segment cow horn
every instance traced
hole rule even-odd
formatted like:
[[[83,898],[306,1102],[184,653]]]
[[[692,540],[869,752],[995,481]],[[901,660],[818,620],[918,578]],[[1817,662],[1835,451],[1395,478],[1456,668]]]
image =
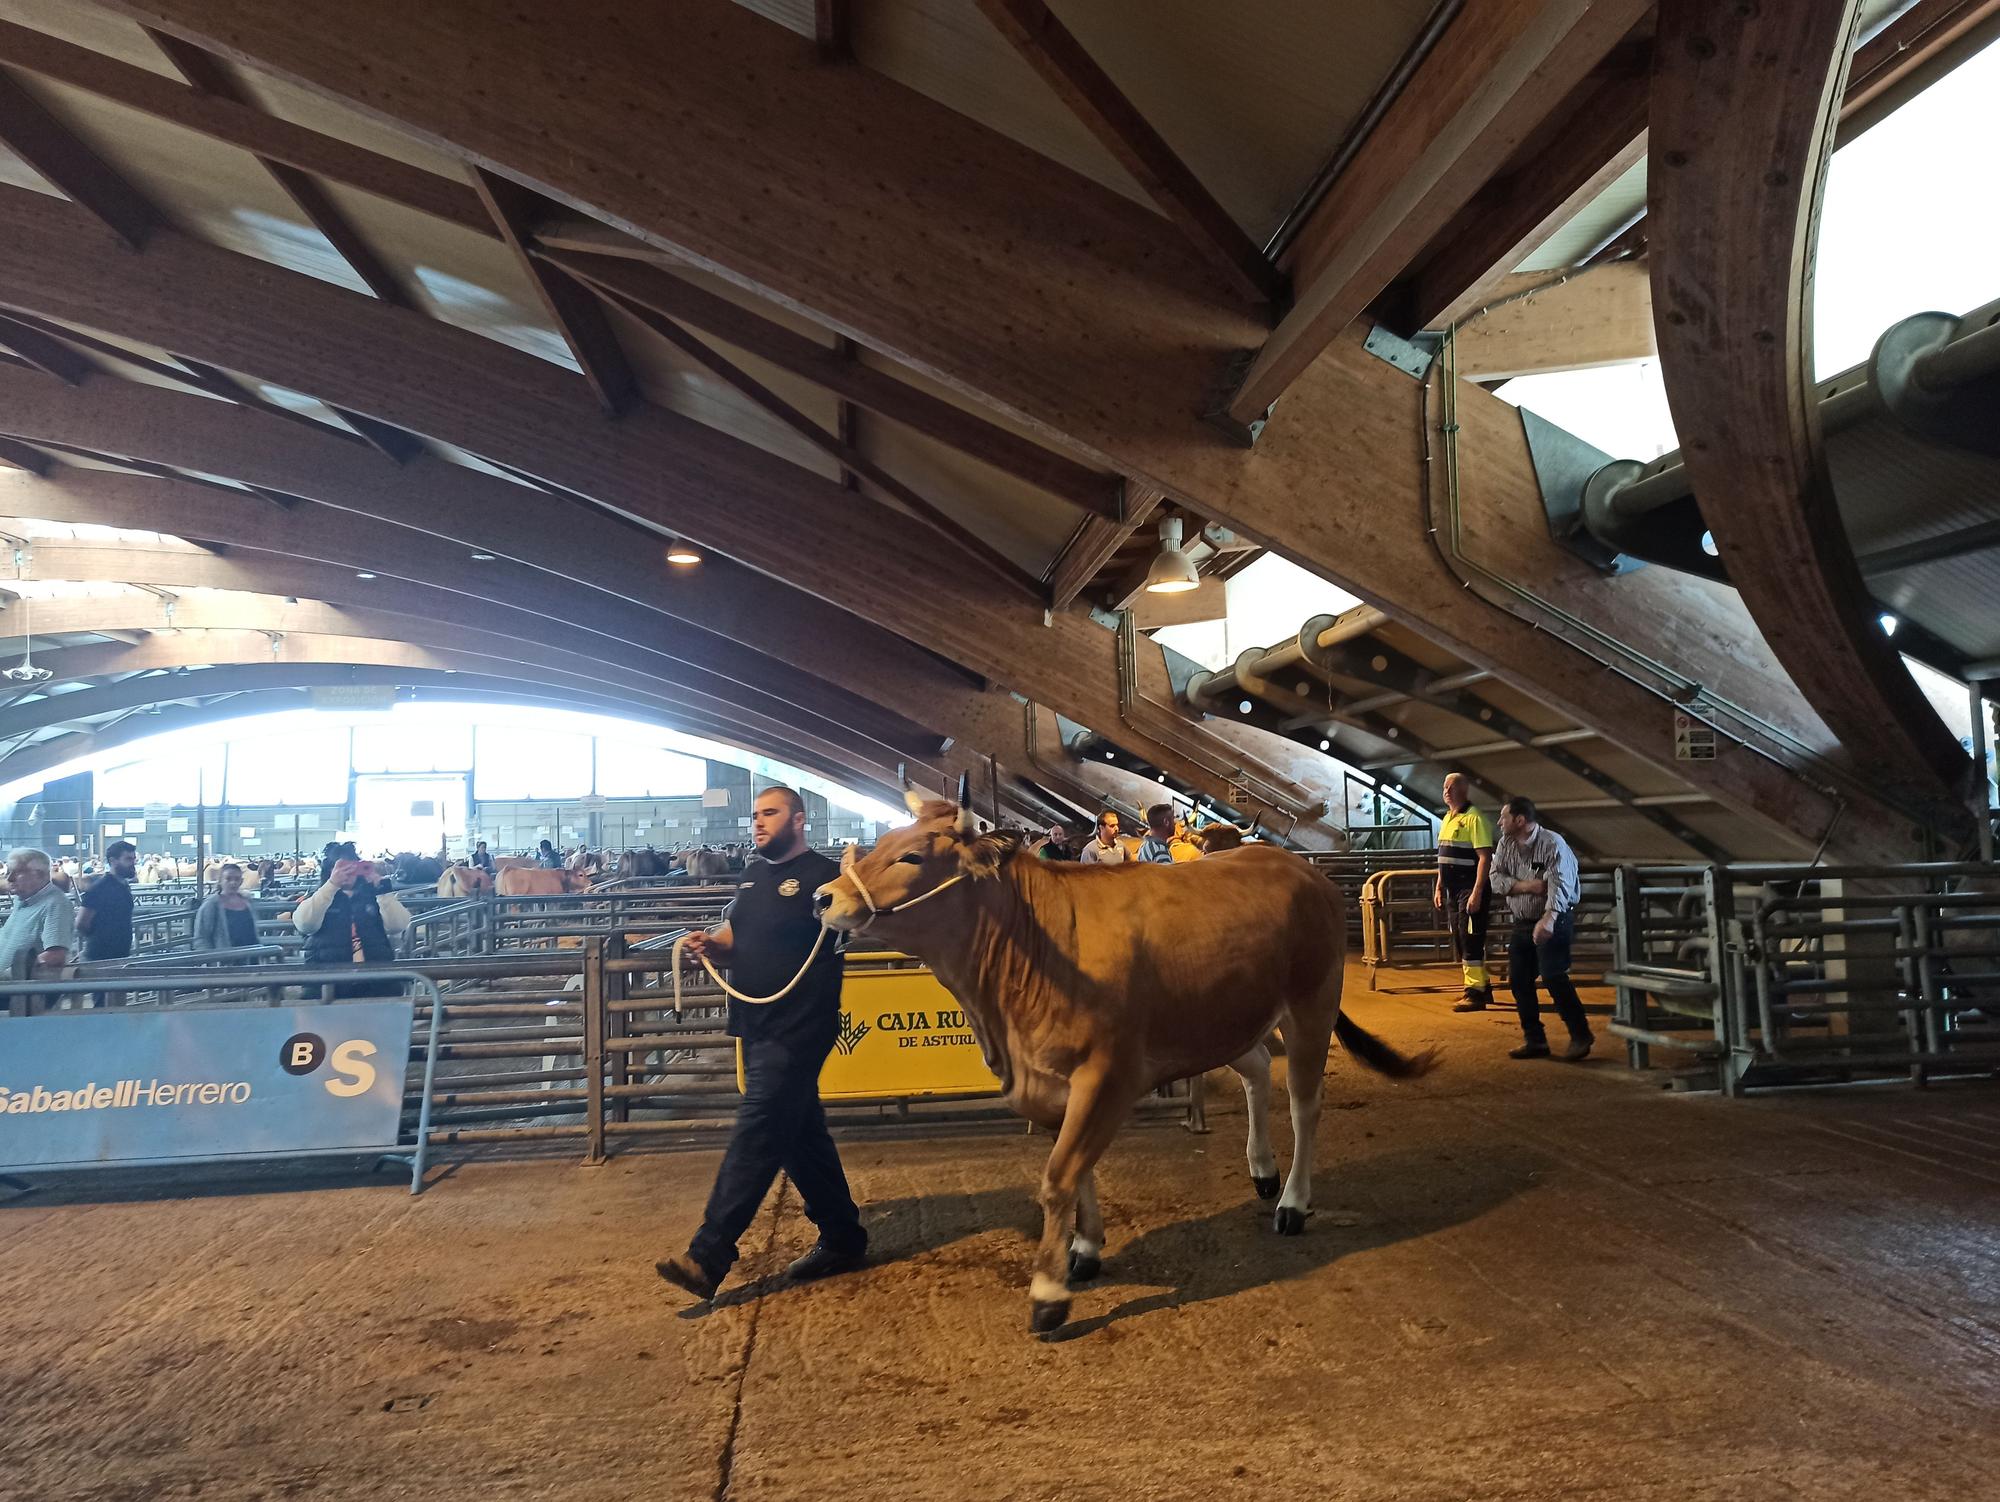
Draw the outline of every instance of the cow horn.
[[[904,795],[906,806],[912,815],[920,814],[925,801],[921,793],[915,787],[906,787]]]
[[[840,868],[843,874],[850,872],[853,868],[857,857],[857,844],[850,842],[845,845],[840,863]]]
[[[978,834],[978,823],[970,803],[969,774],[961,773],[958,787],[958,809],[955,830],[962,839],[970,840]]]

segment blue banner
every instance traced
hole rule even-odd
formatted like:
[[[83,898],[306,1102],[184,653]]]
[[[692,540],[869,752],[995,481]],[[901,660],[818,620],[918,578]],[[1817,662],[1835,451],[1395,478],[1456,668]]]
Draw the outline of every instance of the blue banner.
[[[92,1011],[0,1020],[0,1168],[394,1146],[398,1137],[414,1008],[410,999],[345,1002],[285,1008],[226,1008],[161,1012]]]

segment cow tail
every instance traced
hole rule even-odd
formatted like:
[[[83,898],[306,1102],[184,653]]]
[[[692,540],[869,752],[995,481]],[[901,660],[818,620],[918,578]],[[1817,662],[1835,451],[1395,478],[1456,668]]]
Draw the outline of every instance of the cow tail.
[[[1343,1047],[1363,1065],[1389,1078],[1404,1079],[1420,1077],[1430,1072],[1438,1063],[1438,1049],[1432,1048],[1414,1056],[1406,1056],[1368,1032],[1343,1014],[1335,1019],[1335,1035]]]

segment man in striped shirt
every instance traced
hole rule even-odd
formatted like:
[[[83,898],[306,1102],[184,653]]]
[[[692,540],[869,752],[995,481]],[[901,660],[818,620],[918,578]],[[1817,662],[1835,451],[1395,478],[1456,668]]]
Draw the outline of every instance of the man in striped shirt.
[[[1510,983],[1524,1035],[1524,1043],[1509,1053],[1515,1059],[1548,1057],[1551,1053],[1540,1016],[1536,985],[1537,977],[1547,986],[1551,999],[1570,1036],[1559,1057],[1572,1062],[1587,1057],[1595,1040],[1569,972],[1575,912],[1581,888],[1575,855],[1561,836],[1538,824],[1534,801],[1518,794],[1504,801],[1500,811],[1501,838],[1491,871],[1492,891],[1506,900],[1513,922],[1509,953]]]
[[[1491,1002],[1491,985],[1484,957],[1489,913],[1488,876],[1495,843],[1493,827],[1484,814],[1471,806],[1468,781],[1462,773],[1452,772],[1444,779],[1443,798],[1448,811],[1440,824],[1437,879],[1433,904],[1443,912],[1462,971],[1464,994],[1452,1010],[1466,1012],[1485,1009]]]

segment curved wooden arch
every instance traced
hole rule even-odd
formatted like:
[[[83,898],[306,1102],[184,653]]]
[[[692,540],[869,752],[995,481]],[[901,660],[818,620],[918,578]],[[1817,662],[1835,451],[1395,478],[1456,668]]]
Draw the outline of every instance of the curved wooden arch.
[[[148,738],[218,723],[310,708],[309,686],[235,688],[209,704],[165,705],[139,718],[127,714],[105,724],[38,741],[0,759],[0,776],[10,780],[31,777],[69,762]],[[464,703],[468,708],[491,704],[560,709],[595,709],[620,719],[700,736],[749,754],[774,755],[732,734],[717,732],[700,719],[670,710],[614,703],[598,705],[558,693],[504,687],[455,678],[395,683],[416,702]],[[1048,802],[1035,790],[1003,786],[1003,803],[1014,813],[1031,821],[1051,815],[1070,817],[1075,811],[1060,802]],[[876,796],[894,805],[900,802],[900,789],[862,787],[850,770],[801,767],[821,772],[842,787]],[[802,765],[790,756],[776,756],[789,765]]]
[[[272,661],[270,635],[281,636],[280,657],[321,662],[361,659],[365,648],[346,645],[353,641],[399,643],[478,661],[552,669],[579,680],[578,690],[623,695],[633,712],[664,709],[705,734],[804,766],[813,758],[849,769],[841,775],[886,778],[893,764],[927,790],[947,791],[957,776],[932,744],[901,753],[814,720],[773,720],[738,707],[681,693],[629,665],[600,642],[566,623],[550,622],[529,641],[455,624],[450,598],[427,588],[381,581],[365,586],[329,569],[322,579],[296,567],[275,576],[252,575],[301,593],[291,595],[226,591],[185,594],[170,603],[154,597],[76,597],[34,602],[30,623],[38,636],[87,631],[171,632],[133,645],[107,643],[40,651],[36,659],[65,677],[227,661]],[[210,578],[217,566],[202,554],[131,549],[116,555],[119,572],[159,588],[204,588],[188,580]],[[1059,762],[1039,769],[1055,787],[1054,792],[1011,776],[1002,786],[1003,802],[1024,817],[1039,818],[1074,801],[1061,791],[1074,767]],[[29,560],[28,575],[42,577],[91,572],[87,567],[66,567],[63,546],[46,544]],[[344,583],[374,598],[381,609],[344,606],[309,597],[303,590]],[[237,573],[262,561],[253,554],[238,554],[220,565]],[[0,641],[20,639],[0,612]],[[342,645],[301,647],[324,637]],[[83,560],[105,557],[93,548]]]
[[[132,338],[298,391],[473,453],[736,557],[946,659],[1105,732],[1169,774],[1219,800],[1242,771],[1288,805],[1279,822],[1313,803],[1312,794],[1172,708],[1141,727],[1122,716],[1116,639],[1085,616],[1071,611],[1047,616],[992,574],[940,552],[903,512],[686,417],[643,404],[608,426],[581,376],[416,312],[206,245],[163,227],[150,234],[143,256],[104,257],[101,230],[71,206],[0,189],[0,304]],[[1174,703],[1163,660],[1150,651],[1139,655],[1140,690],[1162,706]]]
[[[325,10],[256,0],[108,0],[110,7],[383,120],[451,154],[602,218],[541,228],[541,244],[696,266],[992,408],[1071,456],[1155,487],[1367,598],[1413,630],[1768,827],[1832,831],[1831,850],[1867,860],[1912,854],[1908,821],[1865,799],[1845,808],[1781,746],[1678,764],[1665,689],[1614,670],[1564,622],[1494,608],[1442,565],[1421,504],[1408,379],[1366,351],[1359,327],[1334,342],[1287,392],[1280,417],[1252,454],[1232,448],[1198,417],[1234,356],[1259,345],[1268,330],[1227,305],[1202,265],[1161,233],[1157,216],[938,101],[861,67],[800,69],[795,36],[728,0],[687,0],[643,10],[596,0],[553,11],[448,0],[372,15],[364,30]],[[1468,386],[1459,393],[1471,514],[1490,523],[1487,561],[1622,640],[1654,644],[1671,669],[1763,714],[1809,744],[1831,742],[1727,591],[1698,598],[1648,574],[1607,582],[1550,544],[1517,413]],[[502,96],[484,84],[495,76],[521,81]],[[536,61],[559,53],[571,66],[553,73]],[[671,79],[650,63],[658,55],[677,59]],[[703,149],[685,149],[691,121]]]
[[[887,714],[950,738],[940,769],[948,787],[960,773],[981,771],[989,755],[1030,783],[1044,781],[1027,765],[1016,701],[969,680],[929,654],[838,609],[726,562],[685,577],[662,574],[647,537],[588,509],[432,458],[386,467],[333,437],[260,412],[154,387],[94,377],[78,390],[35,375],[0,368],[0,406],[8,424],[50,439],[325,498],[327,505],[281,509],[245,494],[183,481],[59,467],[39,482],[25,474],[0,474],[0,509],[55,519],[174,530],[193,539],[339,561],[343,566],[406,575],[486,601],[499,592],[534,606],[544,619],[564,619],[770,691],[842,724],[867,725]],[[474,549],[496,553],[498,565],[471,562]],[[1082,790],[1055,786],[1066,799]]]
[[[1821,437],[1812,366],[1812,275],[1821,198],[1860,0],[1661,0],[1652,89],[1649,258],[1662,373],[1695,492],[1731,577],[1781,663],[1866,776],[1894,802],[1954,831],[1970,827],[1962,797],[1970,760],[1923,695],[1879,623],[1837,507]]]
[[[426,618],[442,628],[447,641],[463,617],[463,606],[442,591],[392,580],[361,581],[347,568],[243,550],[220,557],[196,551],[45,542],[34,549],[16,574],[21,578],[83,581],[109,579],[171,591],[220,588],[307,598],[366,598],[371,584],[384,585],[406,612]],[[874,748],[873,763],[878,766],[909,758],[929,764],[931,744],[905,738],[899,745],[841,725],[838,721],[802,712],[710,676],[691,684],[689,675],[651,659],[645,688],[634,687],[640,674],[614,672],[602,686],[606,692],[634,692],[672,698],[690,710],[794,739]],[[532,619],[505,634],[524,643],[549,640],[561,628],[544,625],[537,633]],[[487,643],[495,655],[534,660],[536,653]],[[608,646],[598,656],[615,663],[619,654]],[[171,626],[173,621],[163,607],[158,625]],[[30,609],[27,621],[41,632],[50,629],[35,622]],[[464,628],[468,645],[477,632]]]
[[[147,673],[0,708],[0,742],[75,720],[241,690],[242,683],[254,687],[317,687],[356,683],[400,687],[421,683],[535,692],[548,703],[612,714],[673,713],[688,730],[840,779],[861,778],[893,799],[897,785],[894,770],[861,758],[744,731],[739,724],[653,700],[612,692],[599,693],[552,675],[473,657],[398,649],[391,643],[352,643],[347,658],[334,662],[256,661]],[[16,775],[0,757],[0,774]]]
[[[601,637],[606,654],[648,664],[651,675],[709,695],[736,698],[778,718],[799,712],[907,751],[920,732],[915,722],[785,665],[686,633],[677,640],[668,622],[625,602],[563,587],[560,582],[501,561],[477,564],[465,551],[409,529],[347,517],[324,507],[300,505],[286,512],[246,494],[184,481],[66,468],[39,479],[21,474],[0,476],[0,514],[136,528],[159,526],[169,510],[187,539],[264,557],[281,566],[288,559],[322,569],[335,594],[309,588],[314,597],[367,600],[360,572],[457,596],[455,610],[442,617],[530,641],[546,640],[549,629],[569,628]],[[49,542],[43,551],[77,550],[77,557],[123,550],[89,542]],[[95,566],[115,567],[107,556]]]
[[[405,639],[299,632],[270,633],[250,630],[179,630],[128,644],[85,645],[43,652],[36,661],[56,674],[55,683],[127,673],[155,674],[168,669],[253,665],[401,667],[511,679],[594,700],[683,713],[733,737],[751,741],[767,754],[818,768],[838,765],[892,787],[896,762],[851,741],[830,741],[723,706],[704,708],[669,694],[580,672],[554,655],[514,648],[497,654],[472,647],[414,643]],[[0,711],[0,737],[19,733],[9,716],[43,707],[58,711],[71,694],[57,694],[16,704]]]

